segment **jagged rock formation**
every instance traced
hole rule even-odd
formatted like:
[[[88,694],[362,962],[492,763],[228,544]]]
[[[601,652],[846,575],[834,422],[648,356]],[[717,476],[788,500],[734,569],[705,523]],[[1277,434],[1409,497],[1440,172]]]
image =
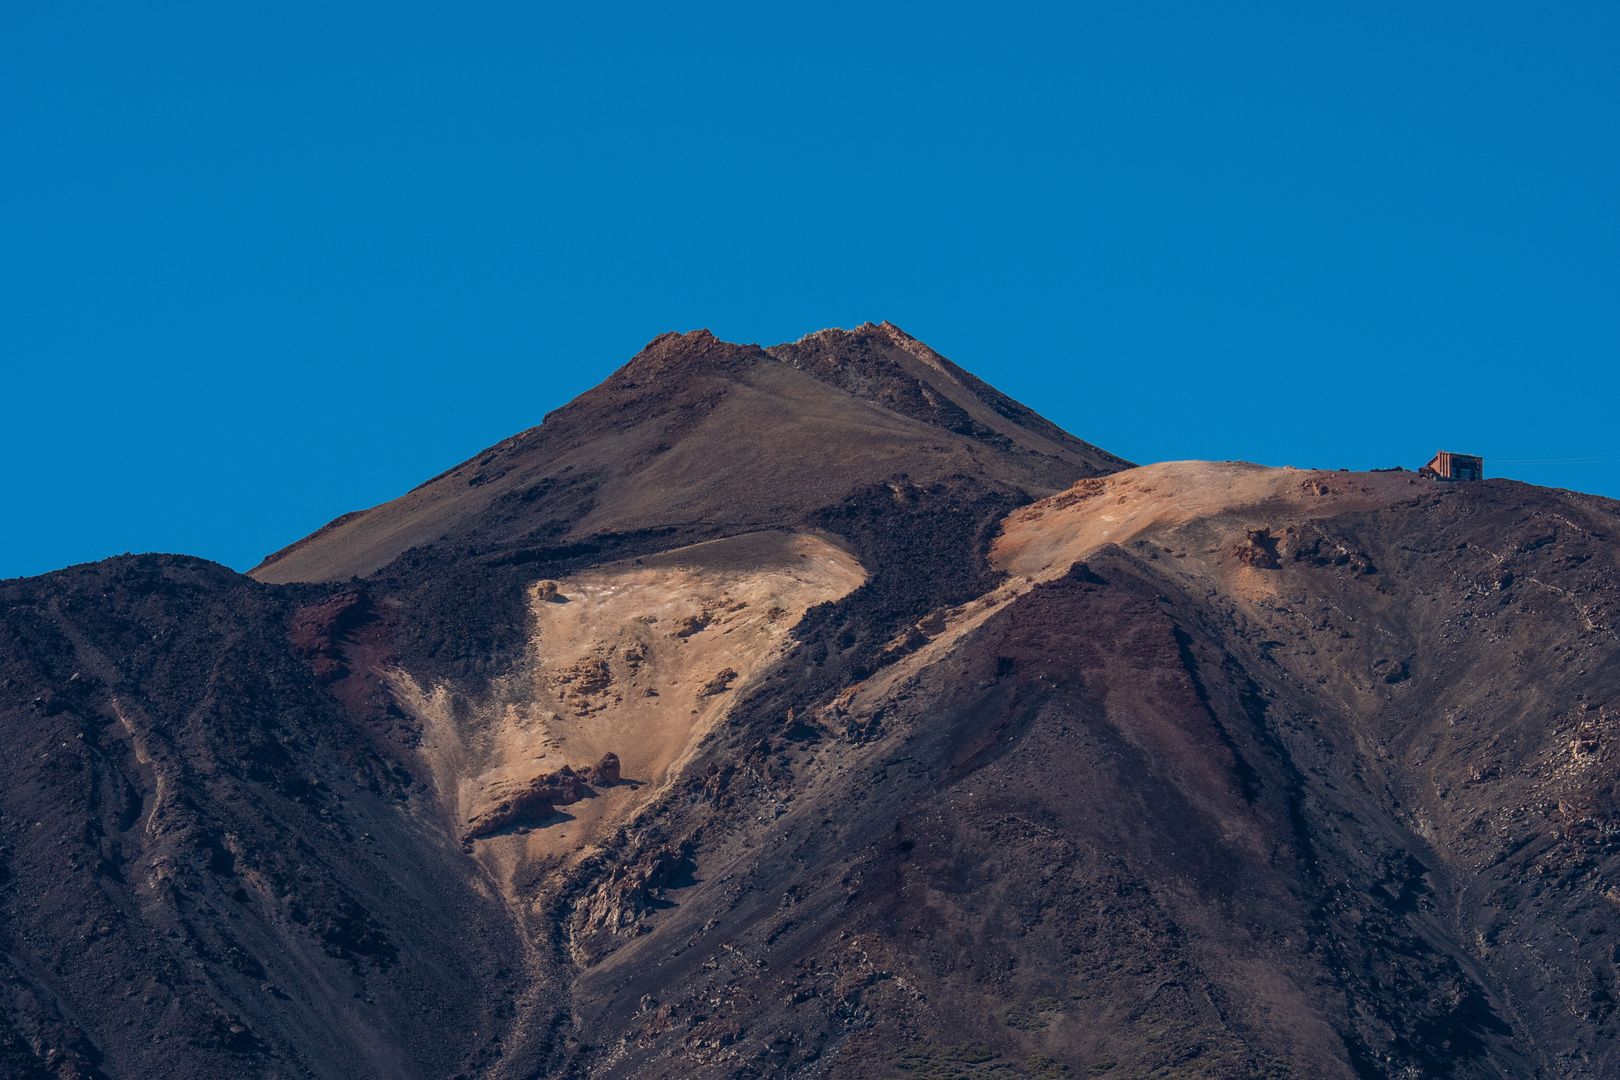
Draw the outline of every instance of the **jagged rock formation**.
[[[0,1075],[65,1077],[1278,1076],[1601,1077],[1614,1074],[1620,916],[1620,641],[1616,503],[1502,481],[1439,486],[1405,473],[1350,474],[1191,461],[1129,468],[997,393],[885,323],[760,350],[698,334],[662,336],[605,383],[527,431],[387,505],[343,518],[244,575],[180,556],[125,557],[0,587]]]
[[[559,769],[543,773],[517,787],[486,794],[487,804],[470,818],[463,838],[469,841],[489,837],[503,829],[519,825],[540,825],[555,813],[557,807],[575,803],[593,795],[586,779],[565,764]]]
[[[617,754],[608,751],[595,765],[582,767],[579,774],[587,783],[597,786],[610,786],[621,782],[621,763]]]

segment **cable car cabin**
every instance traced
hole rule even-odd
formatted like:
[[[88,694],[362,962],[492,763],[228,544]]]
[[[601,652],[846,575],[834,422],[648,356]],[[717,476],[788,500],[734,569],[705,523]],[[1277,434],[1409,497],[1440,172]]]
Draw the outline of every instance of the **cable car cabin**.
[[[1448,481],[1475,481],[1483,479],[1483,458],[1478,456],[1440,451],[1419,471],[1419,475],[1427,478]]]

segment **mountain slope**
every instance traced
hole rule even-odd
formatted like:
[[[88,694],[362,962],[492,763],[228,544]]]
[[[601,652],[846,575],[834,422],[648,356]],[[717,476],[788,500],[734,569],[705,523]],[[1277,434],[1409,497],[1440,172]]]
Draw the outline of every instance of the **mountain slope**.
[[[888,326],[834,334],[860,357],[861,384],[847,387],[705,333],[663,336],[599,388],[522,434],[385,507],[341,521],[265,564],[258,576],[344,579],[346,584],[267,586],[201,561],[142,555],[2,586],[0,718],[11,753],[0,778],[0,900],[6,904],[4,970],[15,992],[1,1016],[0,1057],[17,1074],[134,1075],[213,1076],[244,1071],[319,1076],[523,1073],[564,1052],[570,963],[556,951],[549,913],[523,894],[526,879],[561,885],[555,831],[533,828],[535,773],[595,763],[607,746],[623,755],[624,780],[561,786],[595,796],[565,817],[610,827],[661,794],[757,668],[779,666],[810,606],[836,654],[856,663],[901,620],[982,587],[989,531],[1005,510],[1115,462],[1002,398]],[[537,600],[536,580],[556,579],[682,608],[665,617],[701,620],[708,637],[647,627],[637,641],[617,638],[613,605]],[[596,668],[624,669],[606,647],[638,651],[636,692],[655,694],[602,730]],[[532,640],[554,612],[579,652],[565,663]],[[465,835],[503,814],[511,821],[475,843]],[[584,714],[541,716],[540,701]],[[692,694],[690,723],[675,702]]]
[[[129,556],[0,587],[0,1073],[22,1076],[572,1077],[1199,1076],[1599,1077],[1613,1074],[1620,866],[1616,751],[1620,505],[1502,481],[1444,486],[1403,473],[1349,474],[1187,461],[1133,468],[1059,431],[885,323],[759,350],[695,334],[662,336],[606,382],[527,431],[388,504],[338,521],[244,575],[181,556]]]
[[[1617,853],[1612,734],[1618,693],[1613,502],[1499,482],[1444,488],[1403,475],[1338,474],[1184,462],[1117,473],[1011,515],[994,550],[1012,578],[974,601],[933,615],[910,653],[796,719],[812,736],[782,729],[779,698],[765,691],[737,711],[753,722],[693,766],[709,779],[614,854],[631,862],[645,845],[691,852],[700,878],[626,933],[603,934],[597,897],[574,902],[573,940],[586,965],[575,994],[580,1026],[610,1046],[591,1061],[601,1075],[794,1071],[843,1076],[1071,1069],[1070,1075],[1605,1076],[1613,1073]]]
[[[824,332],[769,350],[720,342],[706,331],[662,335],[599,387],[546,417],[545,421],[383,506],[341,518],[310,537],[268,557],[251,575],[266,582],[341,580],[374,572],[412,547],[477,543],[482,549],[522,551],[656,528],[738,530],[793,523],[815,510],[837,504],[856,489],[901,474],[923,485],[958,473],[1043,496],[1083,476],[1111,471],[1128,464],[1075,438],[968,375],[888,323]]]
[[[451,1075],[488,1043],[510,1006],[487,989],[515,967],[524,948],[508,917],[442,835],[425,772],[361,710],[347,711],[290,632],[295,599],[199,559],[132,556],[0,586],[0,722],[8,752],[0,762],[0,976],[8,991],[0,1011],[0,1073],[9,1076],[223,1076],[260,1066],[290,1075]]]

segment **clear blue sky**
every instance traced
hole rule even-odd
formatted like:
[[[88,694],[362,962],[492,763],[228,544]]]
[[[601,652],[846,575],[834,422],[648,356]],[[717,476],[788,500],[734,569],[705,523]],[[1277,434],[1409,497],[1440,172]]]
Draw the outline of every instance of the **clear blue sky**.
[[[380,502],[520,428],[600,380],[659,331],[707,327],[729,340],[779,342],[818,328],[888,318],[1084,438],[1138,461],[1202,457],[1327,466],[1419,465],[1437,447],[1486,453],[1495,474],[1620,496],[1620,5],[1611,2],[1411,4],[692,5],[97,3],[15,0],[0,6],[0,577],[135,550],[191,551],[241,568],[344,511]]]

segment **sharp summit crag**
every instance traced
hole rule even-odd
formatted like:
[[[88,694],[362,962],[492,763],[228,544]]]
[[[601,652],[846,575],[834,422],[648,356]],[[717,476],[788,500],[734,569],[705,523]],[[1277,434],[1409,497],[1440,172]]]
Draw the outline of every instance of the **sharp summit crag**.
[[[125,556],[0,585],[0,1076],[61,1078],[1012,1077],[1610,1077],[1620,1074],[1620,503],[1512,482],[1178,461],[1137,467],[1070,435],[885,322],[761,349],[698,333],[662,335],[602,384],[520,433],[384,505],[346,515],[243,574],[183,555]]]

